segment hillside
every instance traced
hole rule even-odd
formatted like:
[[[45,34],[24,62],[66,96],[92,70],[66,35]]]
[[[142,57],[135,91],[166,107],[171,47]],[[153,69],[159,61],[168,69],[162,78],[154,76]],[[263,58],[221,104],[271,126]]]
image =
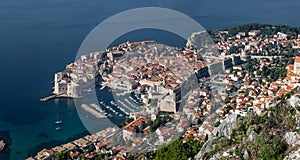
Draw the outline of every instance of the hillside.
[[[290,98],[287,96],[280,98],[275,106],[267,110],[260,116],[250,113],[246,117],[242,117],[237,120],[236,127],[232,129],[230,137],[219,136],[214,138],[211,145],[212,149],[202,155],[198,155],[197,159],[281,159],[288,158],[289,153],[300,149],[300,131],[299,127],[300,119],[300,114],[299,97],[295,95]]]

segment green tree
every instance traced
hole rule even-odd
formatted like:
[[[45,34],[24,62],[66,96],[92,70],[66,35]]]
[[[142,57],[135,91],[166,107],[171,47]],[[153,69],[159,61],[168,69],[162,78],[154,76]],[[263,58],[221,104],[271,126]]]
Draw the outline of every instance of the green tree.
[[[67,160],[68,158],[67,152],[59,152],[61,153],[57,153],[55,157],[55,160]]]

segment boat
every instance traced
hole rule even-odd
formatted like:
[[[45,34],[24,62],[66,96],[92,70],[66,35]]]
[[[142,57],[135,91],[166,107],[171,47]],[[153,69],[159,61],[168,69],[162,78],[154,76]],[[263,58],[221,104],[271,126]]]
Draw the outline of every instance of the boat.
[[[117,106],[116,102],[112,101],[110,103],[115,106]]]
[[[98,111],[103,113],[103,110],[99,108],[96,108]]]
[[[93,90],[90,88],[89,88],[85,91],[90,92]]]
[[[100,106],[94,103],[90,104],[90,106],[91,106],[95,109],[100,112],[104,112],[103,111],[100,107]]]
[[[56,131],[60,131],[61,129],[61,127],[56,127]]]
[[[59,121],[58,112],[57,115],[57,121],[56,119],[55,124],[62,124],[63,123],[60,119]]]
[[[101,90],[103,90],[106,86],[107,85],[103,85],[100,89]]]
[[[60,120],[57,120],[56,122],[55,120],[55,124],[60,124],[64,123]]]

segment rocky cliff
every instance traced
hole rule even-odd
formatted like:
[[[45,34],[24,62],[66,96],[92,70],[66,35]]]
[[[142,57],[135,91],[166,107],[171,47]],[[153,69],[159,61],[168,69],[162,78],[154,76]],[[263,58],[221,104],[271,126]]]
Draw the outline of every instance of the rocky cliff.
[[[4,151],[4,149],[6,145],[7,144],[3,141],[5,140],[0,140],[0,153],[3,149]]]
[[[209,136],[209,138],[203,146],[200,151],[194,158],[197,159],[205,159],[206,155],[212,151],[213,151],[213,141],[220,137],[225,137],[230,138],[231,132],[232,134],[232,129],[236,126],[237,118],[238,118],[236,114],[232,114],[227,118],[217,127],[212,131],[212,135]]]

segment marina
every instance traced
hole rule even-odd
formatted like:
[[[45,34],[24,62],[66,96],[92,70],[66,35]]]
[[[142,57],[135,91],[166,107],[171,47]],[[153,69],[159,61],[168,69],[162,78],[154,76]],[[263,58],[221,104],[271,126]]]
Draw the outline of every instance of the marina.
[[[119,100],[118,101],[117,99],[118,103],[122,104],[122,106],[123,106],[128,110],[131,112],[133,112],[135,111],[131,108],[127,106],[129,105],[126,105],[123,101]]]
[[[123,114],[119,112],[123,112],[123,113],[127,114],[127,112],[125,113],[117,104],[113,102],[113,104],[111,101],[111,107],[110,105],[106,105],[104,102],[100,102],[100,103],[103,107],[104,108],[108,109],[105,111],[107,111],[106,114],[109,118],[111,118],[115,116],[117,116],[122,117],[123,115]]]

